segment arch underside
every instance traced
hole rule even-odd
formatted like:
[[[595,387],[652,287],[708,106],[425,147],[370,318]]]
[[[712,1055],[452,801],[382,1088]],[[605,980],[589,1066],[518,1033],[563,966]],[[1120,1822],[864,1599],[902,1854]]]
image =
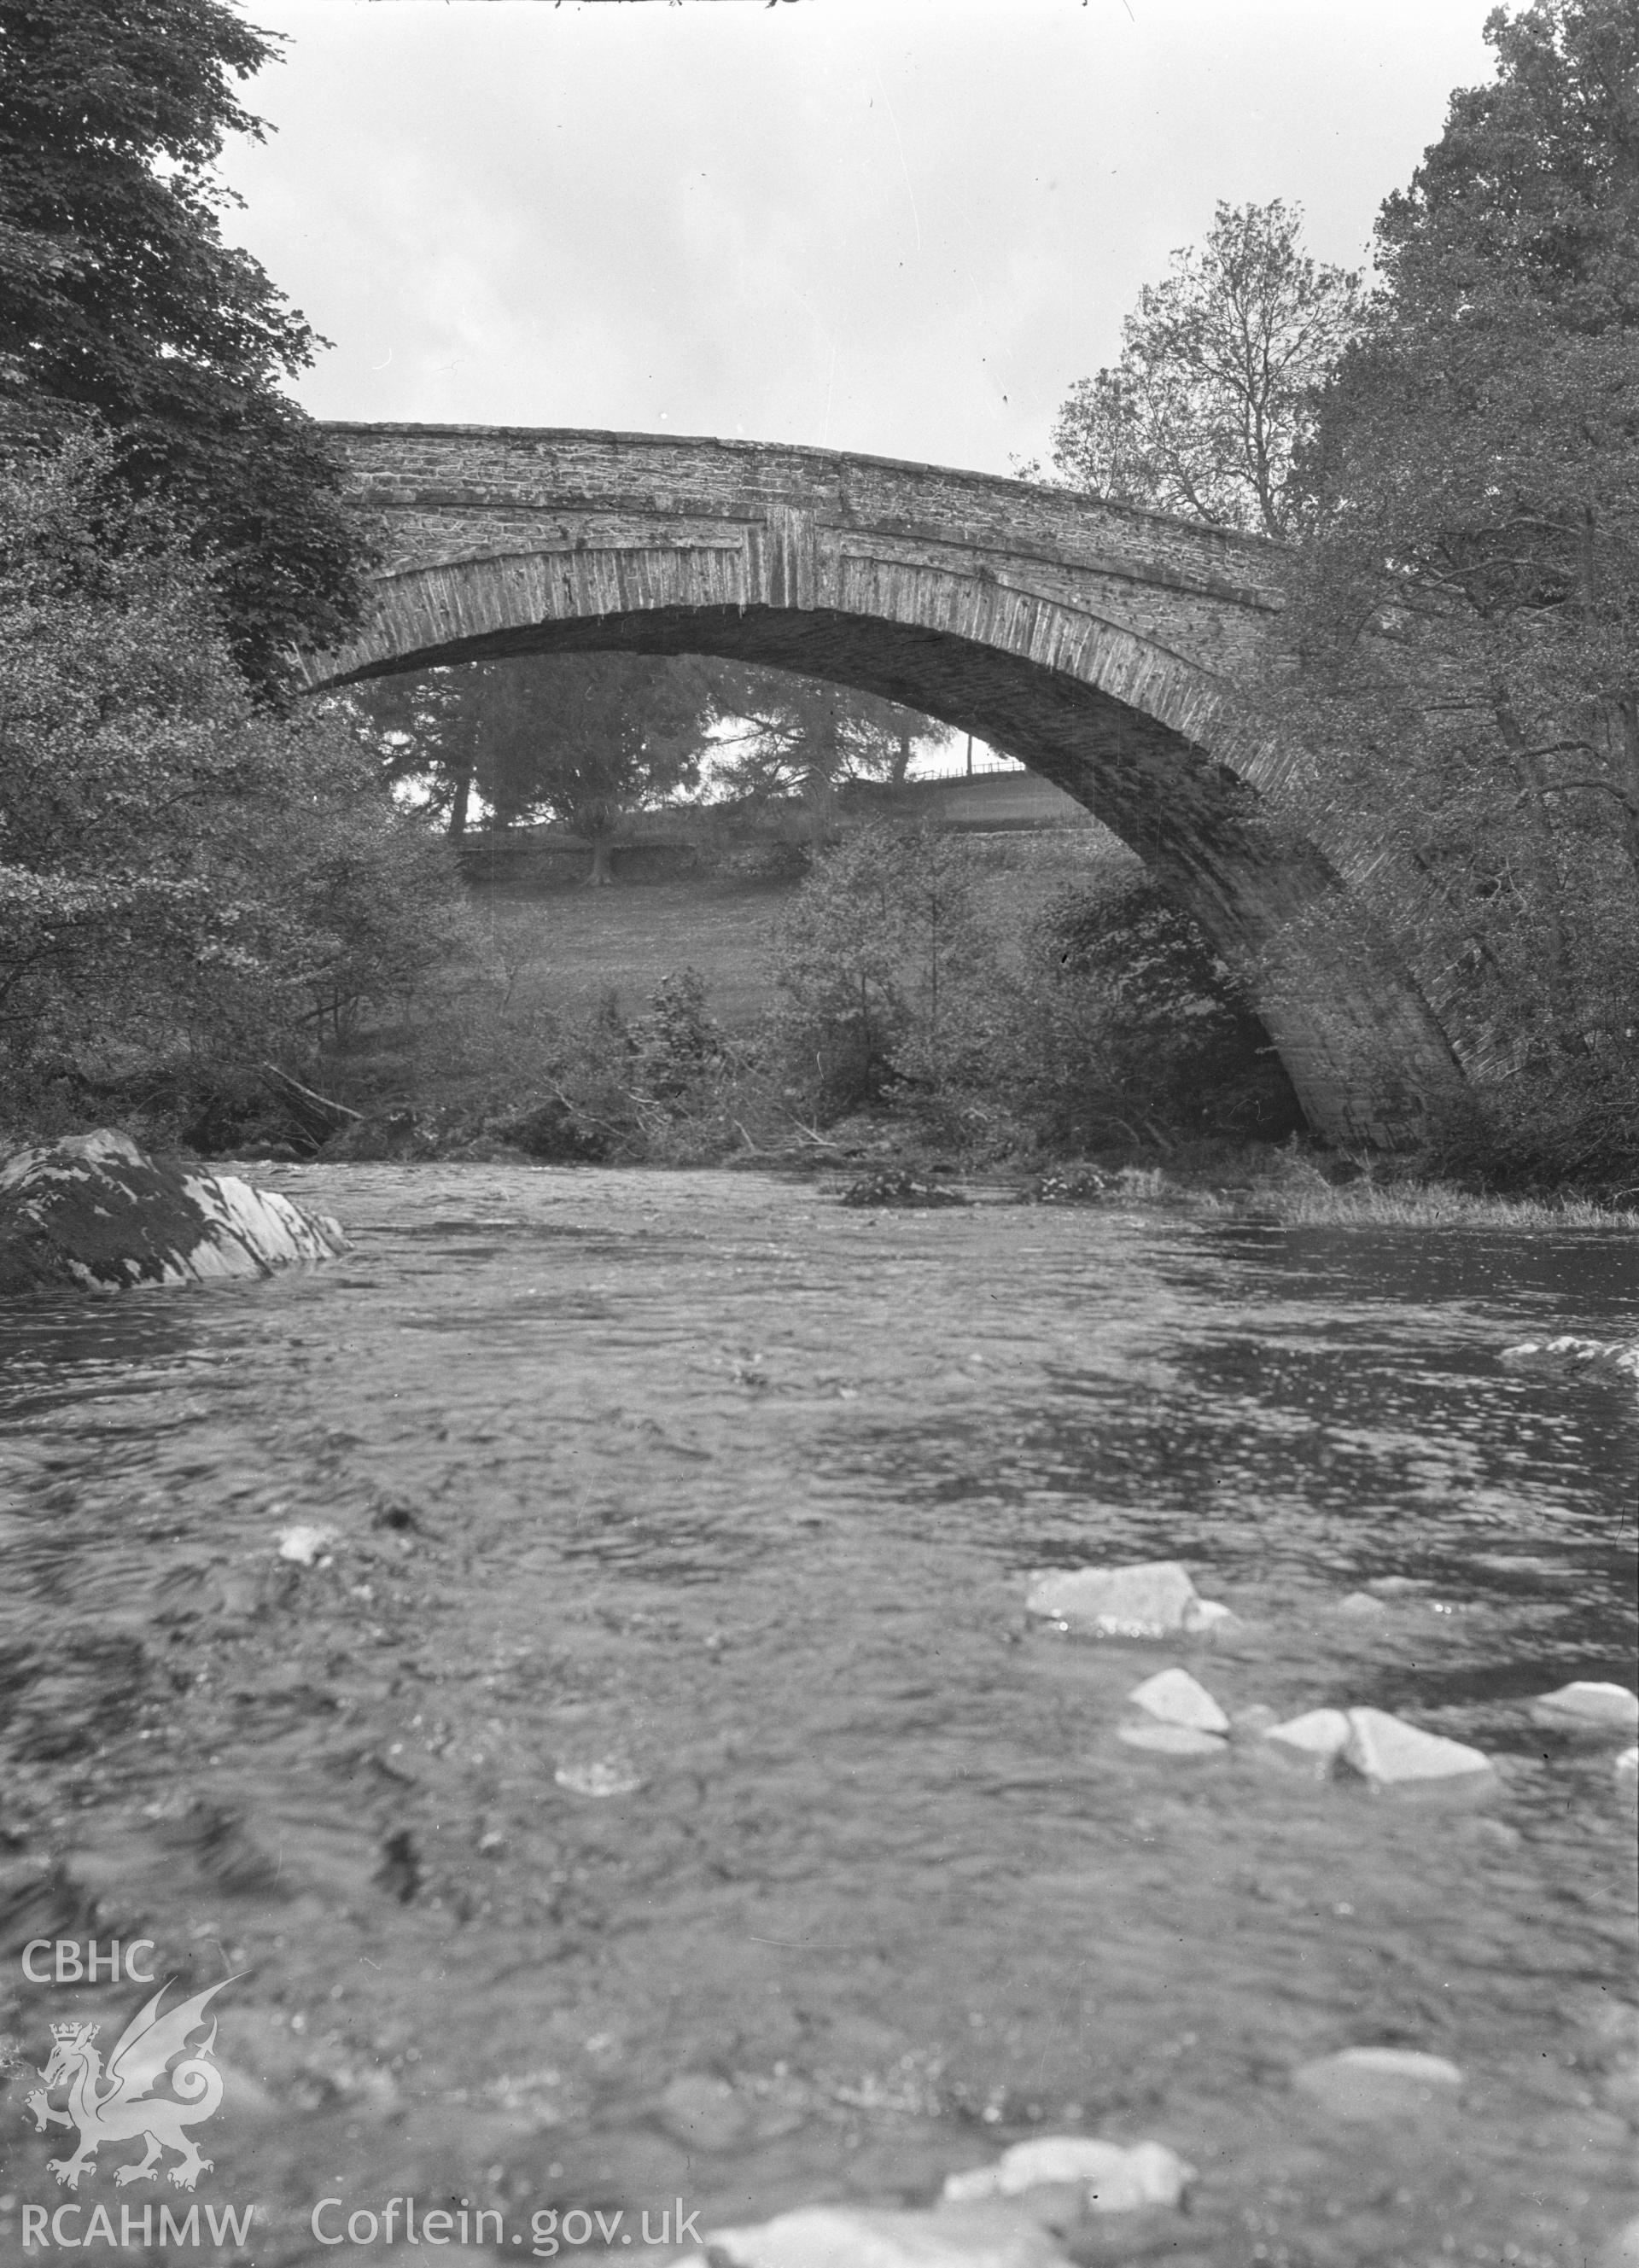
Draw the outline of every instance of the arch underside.
[[[506,562],[474,561],[384,578],[380,609],[365,640],[309,677],[315,687],[476,659],[618,651],[668,655],[695,653],[798,673],[892,699],[1003,747],[1081,802],[1142,858],[1223,954],[1251,970],[1257,1003],[1312,1124],[1331,1138],[1397,1145],[1416,1138],[1429,1103],[1458,1078],[1451,1054],[1421,995],[1381,939],[1352,917],[1344,886],[1317,845],[1280,823],[1257,790],[1218,761],[1178,720],[1210,720],[1218,689],[1207,672],[1075,610],[1008,608],[981,593],[980,620],[947,628],[953,608],[942,594],[933,622],[813,605],[678,602],[676,581],[639,605],[594,610],[542,610],[539,587],[526,605]],[[1052,661],[1072,659],[1151,697],[1151,710]],[[1023,651],[995,640],[1003,628]]]
[[[695,653],[804,674],[897,701],[1003,748],[1081,802],[1152,867],[1223,950],[1258,950],[1272,930],[1336,886],[1327,864],[1312,846],[1275,839],[1257,792],[1185,735],[1091,684],[945,630],[815,609],[727,606],[668,608],[505,627],[405,651],[346,673],[352,679],[477,659],[618,651],[665,655]],[[1262,886],[1249,896],[1249,876],[1255,868]]]

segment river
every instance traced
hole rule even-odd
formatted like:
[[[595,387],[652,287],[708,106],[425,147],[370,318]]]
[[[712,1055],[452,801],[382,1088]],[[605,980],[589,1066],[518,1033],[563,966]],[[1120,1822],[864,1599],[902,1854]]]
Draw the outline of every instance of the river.
[[[64,2017],[117,2029],[147,1996],[134,1981],[34,1984],[18,1971],[24,1941],[155,1941],[140,1961],[212,2002],[227,2090],[199,2195],[255,2202],[255,2267],[420,2260],[422,2250],[314,2240],[396,2195],[492,2217],[426,2260],[523,2259],[570,2213],[630,2215],[609,2242],[634,2261],[681,2198],[706,2229],[819,2199],[916,2200],[1032,2132],[1163,2139],[1199,2169],[1189,2211],[1101,2222],[1089,2261],[1579,2264],[1635,2209],[1634,1813],[1616,1792],[1610,1749],[1537,1731],[1524,1702],[1576,1676],[1634,1682],[1635,1400],[1622,1386],[1511,1374],[1497,1350],[1544,1326],[1613,1336],[1639,1325],[1631,1234],[1292,1229],[1097,1207],[860,1212],[814,1185],[749,1174],[358,1165],[256,1173],[344,1220],[350,1257],[268,1283],[2,1309],[5,2015],[12,2057],[0,2245],[19,2259],[26,2207],[63,2203],[22,2101]],[[1371,1703],[1488,1750],[1502,1782],[1490,1803],[1451,1807],[1303,1779],[1244,1741],[1205,1761],[1133,1750],[1113,1734],[1129,1687],[1178,1660],[1230,1711]],[[1178,1557],[1239,1626],[1175,1647],[1094,1644],[1025,1625],[1024,1577],[1043,1565]],[[1295,2069],[1340,2047],[1390,2043],[1446,2056],[1466,2074],[1458,2099],[1414,2122],[1340,2121],[1292,2087]],[[104,2173],[77,2200],[157,2206]],[[1348,1594],[1388,1577],[1381,1611],[1340,1611]],[[306,1524],[313,1565],[278,1557],[278,1537]],[[85,2259],[203,2257],[163,2243]]]

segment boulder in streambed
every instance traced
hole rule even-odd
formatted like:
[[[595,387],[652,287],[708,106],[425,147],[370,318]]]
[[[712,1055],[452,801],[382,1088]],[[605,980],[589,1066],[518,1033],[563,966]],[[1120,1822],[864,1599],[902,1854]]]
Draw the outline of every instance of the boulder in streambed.
[[[1340,1761],[1377,1790],[1435,1790],[1465,1794],[1482,1792],[1496,1785],[1495,1768],[1483,1752],[1443,1736],[1429,1734],[1389,1713],[1367,1706],[1348,1710],[1349,1736],[1340,1753]]]
[[[1192,1608],[1200,1604],[1189,1574],[1178,1562],[1155,1562],[1043,1572],[1031,1579],[1026,1599],[1026,1613],[1077,1632],[1107,1638],[1153,1639],[1190,1631]]]
[[[1068,2268],[1067,2258],[1048,2232],[1020,2205],[1000,2200],[945,2205],[925,2211],[823,2205],[786,2213],[757,2227],[708,2231],[705,2250],[676,2262],[676,2268]]]
[[[1630,1736],[1639,1727],[1639,1694],[1614,1683],[1576,1680],[1554,1691],[1534,1698],[1528,1705],[1532,1720],[1545,1727],[1594,1736]]]
[[[1347,1713],[1336,1708],[1321,1708],[1263,1728],[1262,1737],[1269,1753],[1322,1777],[1327,1776],[1348,1743],[1352,1729]]]
[[[1367,2122],[1420,2116],[1455,2102],[1464,2076],[1458,2067],[1444,2058],[1421,2051],[1392,2047],[1354,2047],[1301,2066],[1293,2075],[1293,2086],[1338,2121]]]
[[[1196,2172],[1166,2145],[1152,2141],[1126,2145],[1087,2136],[1047,2136],[1015,2145],[993,2165],[948,2176],[942,2192],[946,2203],[1024,2195],[1039,2188],[1073,2186],[1081,2192],[1080,2207],[1085,2213],[1118,2213],[1154,2205],[1177,2206]]]
[[[117,1131],[101,1131],[13,1152],[0,1161],[0,1294],[73,1286],[99,1292],[270,1274],[283,1266],[336,1256],[346,1248],[336,1222],[238,1179],[156,1161]]]
[[[1156,1673],[1132,1690],[1126,1702],[1150,1720],[1220,1735],[1228,1734],[1230,1721],[1209,1692],[1194,1678],[1179,1666]]]
[[[1499,1359],[1511,1367],[1542,1371],[1562,1376],[1594,1375],[1623,1378],[1639,1383],[1639,1342],[1604,1342],[1567,1335],[1543,1341],[1526,1341],[1503,1350]]]
[[[1227,1753],[1228,1742],[1223,1736],[1191,1726],[1135,1719],[1118,1727],[1118,1739],[1126,1745],[1143,1750],[1171,1756],[1208,1756]]]

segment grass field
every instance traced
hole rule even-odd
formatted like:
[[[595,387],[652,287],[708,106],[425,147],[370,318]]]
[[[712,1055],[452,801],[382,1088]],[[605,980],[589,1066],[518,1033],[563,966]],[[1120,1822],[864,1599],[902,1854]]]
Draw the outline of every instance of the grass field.
[[[710,1012],[727,1031],[748,1032],[772,1004],[771,932],[800,886],[794,882],[690,880],[661,883],[624,882],[608,888],[555,890],[528,896],[487,889],[475,891],[473,904],[513,986],[510,1005],[519,1010],[539,1006],[571,1017],[592,1008],[612,989],[625,1013],[641,1012],[662,977],[691,967],[705,979]],[[1000,936],[1014,933],[1028,911],[1111,855],[1102,837],[1080,830],[971,837],[979,871],[976,901]]]
[[[520,1010],[537,1006],[571,1016],[590,1010],[611,990],[627,1014],[642,1011],[662,977],[691,967],[705,979],[711,1012],[726,1029],[742,1033],[755,1025],[771,1004],[769,933],[796,884],[690,881],[553,892],[532,899],[476,893],[475,906],[500,964],[513,981],[512,1005]]]

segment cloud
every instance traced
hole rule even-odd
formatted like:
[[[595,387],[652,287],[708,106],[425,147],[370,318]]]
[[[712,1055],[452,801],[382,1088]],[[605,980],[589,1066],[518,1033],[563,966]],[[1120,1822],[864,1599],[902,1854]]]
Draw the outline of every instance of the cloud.
[[[256,18],[289,37],[285,62],[255,82],[250,100],[278,129],[266,145],[236,147],[225,170],[247,202],[232,227],[335,346],[299,390],[319,416],[740,433],[1005,470],[1011,453],[1037,453],[1068,383],[1117,351],[1120,318],[1174,247],[1203,234],[1216,199],[1300,198],[1321,255],[1358,261],[1377,205],[1441,129],[1449,87],[1490,75],[1476,0],[810,0],[773,10],[722,0],[668,6],[261,0]]]

